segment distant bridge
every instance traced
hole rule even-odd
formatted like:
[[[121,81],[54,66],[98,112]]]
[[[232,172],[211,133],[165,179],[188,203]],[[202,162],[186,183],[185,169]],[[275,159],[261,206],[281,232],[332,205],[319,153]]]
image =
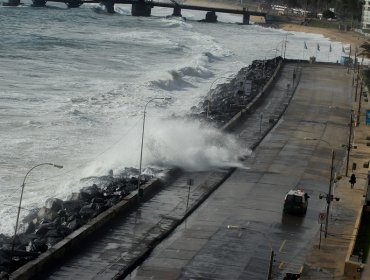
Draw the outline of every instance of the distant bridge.
[[[131,4],[132,6],[131,12],[132,16],[144,16],[148,17],[151,16],[151,9],[155,7],[164,7],[173,9],[173,16],[177,16],[181,17],[181,10],[192,10],[207,11],[204,21],[209,22],[217,22],[217,17],[216,12],[222,13],[237,14],[243,15],[242,24],[249,24],[250,16],[258,16],[267,17],[265,12],[250,11],[247,9],[232,9],[209,7],[180,4],[172,0],[172,3],[157,2],[141,0],[32,0],[35,7],[40,7],[45,6],[47,2],[56,2],[65,3],[70,8],[76,8],[85,3],[99,3],[104,5],[108,13],[114,13],[114,4]],[[5,6],[16,6],[20,5],[20,0],[7,0],[9,1],[2,4]]]

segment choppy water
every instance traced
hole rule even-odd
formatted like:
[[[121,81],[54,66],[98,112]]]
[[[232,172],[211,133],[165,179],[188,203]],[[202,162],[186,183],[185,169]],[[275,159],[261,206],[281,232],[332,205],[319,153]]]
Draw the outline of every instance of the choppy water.
[[[148,105],[143,162],[144,167],[150,165],[178,165],[193,169],[206,169],[214,166],[233,165],[236,157],[242,150],[230,136],[224,136],[215,130],[202,128],[198,122],[184,122],[182,117],[207,94],[210,87],[222,81],[255,59],[271,58],[281,53],[282,41],[288,34],[286,53],[287,58],[306,58],[314,54],[322,61],[336,61],[341,54],[342,44],[338,42],[330,42],[320,35],[286,32],[254,26],[245,26],[234,23],[242,21],[240,16],[219,14],[220,25],[196,22],[204,17],[204,12],[182,11],[187,20],[166,17],[173,10],[155,8],[151,18],[130,17],[130,6],[116,5],[116,15],[109,15],[97,9],[97,5],[84,5],[77,9],[67,9],[64,4],[49,3],[47,8],[30,8],[31,2],[24,1],[25,5],[20,7],[0,7],[0,155],[0,233],[12,233],[22,182],[27,171],[36,164],[50,162],[65,165],[61,170],[46,166],[39,167],[27,176],[23,205],[26,210],[42,205],[47,197],[54,196],[62,198],[81,187],[80,179],[92,175],[104,175],[112,168],[116,174],[126,166],[138,167],[139,161],[141,129],[144,105],[151,97],[172,97],[170,101],[153,102]],[[315,50],[319,42],[321,49],[320,53]],[[309,50],[303,50],[304,40]],[[330,43],[333,51],[328,53]]]

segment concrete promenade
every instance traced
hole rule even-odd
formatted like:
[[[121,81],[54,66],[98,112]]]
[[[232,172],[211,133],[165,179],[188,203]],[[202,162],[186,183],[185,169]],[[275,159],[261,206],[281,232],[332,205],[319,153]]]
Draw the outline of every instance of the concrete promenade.
[[[332,203],[332,211],[330,217],[328,234],[327,238],[322,238],[321,247],[319,250],[319,232],[317,235],[315,242],[307,259],[304,273],[302,279],[361,279],[366,280],[370,279],[370,262],[364,266],[363,272],[356,271],[345,276],[345,262],[348,257],[351,261],[360,263],[358,256],[351,256],[351,247],[355,240],[356,230],[358,226],[360,211],[364,201],[363,195],[364,195],[367,182],[368,169],[362,165],[370,160],[370,147],[367,145],[370,141],[366,139],[370,134],[370,129],[365,123],[365,112],[370,109],[370,105],[362,100],[362,106],[359,125],[354,128],[354,132],[353,145],[358,148],[352,149],[350,153],[348,176],[352,175],[352,163],[356,163],[356,168],[353,172],[356,176],[357,180],[354,189],[350,189],[349,178],[345,177],[337,182],[335,194],[341,201]],[[353,86],[352,95],[352,108],[357,115],[358,110],[359,99],[354,103],[355,89]],[[340,169],[339,175],[344,175],[346,166],[344,162]],[[367,94],[367,90],[364,86],[363,92]]]

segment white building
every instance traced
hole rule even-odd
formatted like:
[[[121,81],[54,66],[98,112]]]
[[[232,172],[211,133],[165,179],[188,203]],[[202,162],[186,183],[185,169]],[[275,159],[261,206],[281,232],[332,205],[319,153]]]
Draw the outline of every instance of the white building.
[[[362,29],[370,29],[370,0],[366,0],[363,5],[362,20]]]

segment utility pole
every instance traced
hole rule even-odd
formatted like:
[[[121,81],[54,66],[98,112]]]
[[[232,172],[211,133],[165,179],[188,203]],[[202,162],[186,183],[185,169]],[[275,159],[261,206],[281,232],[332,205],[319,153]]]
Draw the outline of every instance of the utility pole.
[[[357,102],[357,98],[358,86],[359,75],[358,73],[356,79],[356,83],[355,98],[355,102]]]
[[[360,83],[359,101],[357,116],[357,126],[359,126],[360,121],[361,107],[362,93],[363,87],[362,80]]]
[[[335,153],[333,149],[332,152],[331,169],[330,176],[329,189],[328,193],[326,197],[327,203],[326,215],[325,228],[325,239],[327,236],[328,226],[329,214],[330,210],[330,206],[332,199],[332,185],[333,177],[334,165]]]
[[[283,57],[285,61],[286,50],[287,42],[287,36],[289,35],[286,35],[284,43],[284,56]]]
[[[272,280],[272,271],[274,260],[275,255],[273,250],[271,250],[271,253],[269,266],[267,280]]]
[[[351,110],[350,116],[349,131],[349,135],[347,147],[347,153],[346,170],[346,178],[348,175],[348,171],[349,161],[351,146],[352,133],[353,117],[353,110]]]

